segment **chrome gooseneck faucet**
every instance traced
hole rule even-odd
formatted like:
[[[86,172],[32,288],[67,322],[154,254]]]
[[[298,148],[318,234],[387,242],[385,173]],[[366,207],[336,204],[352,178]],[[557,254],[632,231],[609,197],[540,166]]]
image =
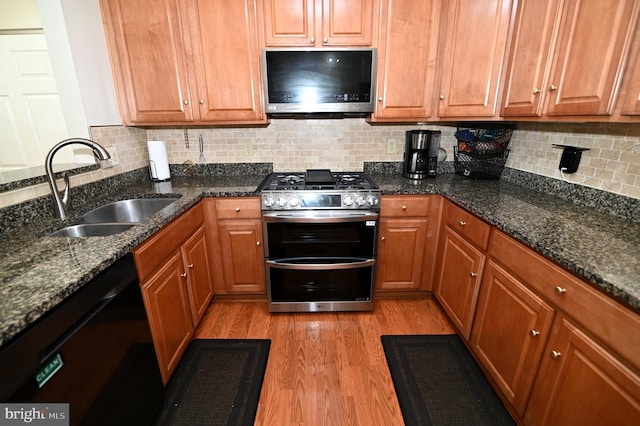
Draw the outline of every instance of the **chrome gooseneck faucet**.
[[[66,170],[63,174],[65,185],[62,196],[57,187],[56,181],[53,170],[53,159],[56,153],[62,148],[69,145],[76,144],[84,145],[92,148],[93,152],[97,159],[102,160],[106,160],[110,158],[110,154],[102,146],[91,140],[82,138],[70,138],[62,141],[56,144],[48,153],[45,162],[45,168],[54,200],[54,215],[62,220],[66,219],[66,209],[70,199],[70,192],[69,175]]]

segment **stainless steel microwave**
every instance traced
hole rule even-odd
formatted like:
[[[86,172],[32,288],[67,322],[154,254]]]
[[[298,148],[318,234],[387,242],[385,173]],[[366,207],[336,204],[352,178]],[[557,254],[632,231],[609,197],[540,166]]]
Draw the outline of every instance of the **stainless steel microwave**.
[[[312,113],[330,113],[362,115],[374,111],[376,56],[376,49],[347,49],[263,49],[263,69],[266,109],[267,114]]]

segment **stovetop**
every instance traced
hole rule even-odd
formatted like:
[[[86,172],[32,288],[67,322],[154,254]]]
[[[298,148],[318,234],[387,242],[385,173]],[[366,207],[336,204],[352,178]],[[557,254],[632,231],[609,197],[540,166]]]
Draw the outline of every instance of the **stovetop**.
[[[313,169],[303,172],[273,173],[267,177],[262,185],[262,190],[324,190],[322,189],[337,190],[372,189],[378,188],[374,181],[362,172],[332,172],[327,169]]]
[[[344,209],[367,209],[374,210],[379,209],[380,190],[377,185],[369,176],[362,172],[333,172],[328,169],[310,169],[304,172],[273,173],[266,177],[261,185],[262,205],[262,210],[289,210]]]

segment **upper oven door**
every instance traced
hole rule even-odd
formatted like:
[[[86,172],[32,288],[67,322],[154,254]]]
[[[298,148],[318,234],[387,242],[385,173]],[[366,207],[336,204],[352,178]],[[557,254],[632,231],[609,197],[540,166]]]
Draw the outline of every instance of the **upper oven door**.
[[[265,241],[266,241],[265,254],[269,261],[288,263],[317,263],[326,262],[328,258],[338,263],[358,262],[375,259],[376,249],[378,218],[378,214],[374,212],[360,211],[312,211],[299,211],[267,212],[263,214]]]

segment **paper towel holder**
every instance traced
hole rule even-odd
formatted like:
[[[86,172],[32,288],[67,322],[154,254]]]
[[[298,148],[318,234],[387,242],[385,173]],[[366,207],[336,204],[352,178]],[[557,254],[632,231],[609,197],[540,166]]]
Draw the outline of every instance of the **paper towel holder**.
[[[150,159],[149,166],[149,171],[150,179],[154,182],[163,182],[170,181],[170,177],[169,177],[165,179],[159,179],[157,178],[158,174],[156,166],[154,161]]]
[[[584,148],[566,145],[558,144],[553,144],[553,146],[559,148],[564,149],[560,160],[559,169],[561,172],[568,173],[574,173],[577,171],[581,158],[583,151],[589,150],[589,148]]]

